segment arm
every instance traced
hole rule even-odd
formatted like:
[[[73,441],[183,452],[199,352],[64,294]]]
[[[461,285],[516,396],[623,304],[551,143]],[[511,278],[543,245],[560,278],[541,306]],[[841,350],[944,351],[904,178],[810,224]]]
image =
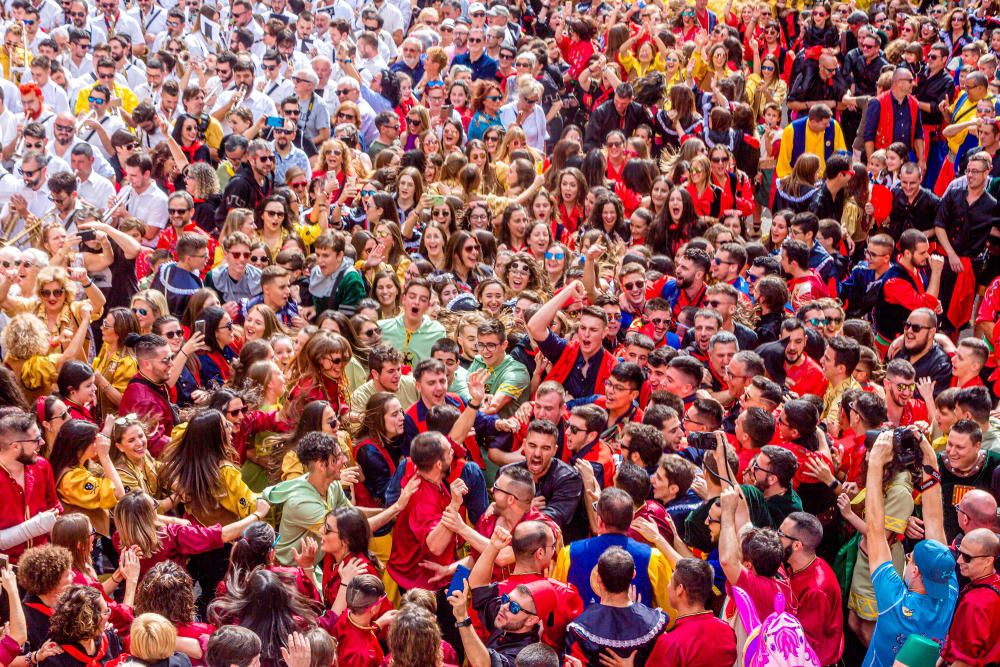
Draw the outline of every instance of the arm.
[[[602,244],[599,242],[590,246],[586,252],[582,278],[584,287],[586,291],[588,299],[592,302],[596,302],[598,296],[599,278],[597,274],[597,259],[604,254],[606,250]]]
[[[374,514],[367,515],[369,525],[372,531],[376,531],[387,525],[397,517],[406,506],[419,485],[420,481],[420,477],[414,476],[401,490],[400,494],[395,503],[384,509],[380,510],[376,510]]]
[[[726,488],[719,499],[722,510],[719,540],[718,544],[720,564],[729,582],[734,586],[743,572],[742,557],[740,551],[738,534],[739,530],[736,524],[736,513],[739,497],[736,491],[731,488]]]
[[[533,340],[540,342],[545,340],[549,334],[549,328],[557,313],[574,297],[582,299],[586,296],[583,284],[579,281],[574,281],[569,286],[554,296],[544,305],[532,317],[527,324],[527,329]]]
[[[489,651],[478,636],[475,630],[470,624],[459,629],[460,635],[465,652],[467,660],[472,667],[489,667],[491,663],[491,656]],[[469,619],[467,600],[469,592],[469,586],[467,583],[463,592],[454,591],[447,599],[452,606],[456,622],[463,622]]]
[[[199,350],[203,348],[204,337],[202,333],[196,331],[191,334],[191,338],[183,344],[180,351],[173,359],[167,381],[170,386],[175,386],[189,359]]]
[[[27,634],[26,621],[20,599],[20,594],[18,590],[16,574],[13,567],[9,565],[0,572],[0,582],[4,591],[7,595],[9,614],[9,635],[19,644],[24,644],[27,640]]]
[[[476,561],[470,573],[468,582],[470,587],[475,588],[491,584],[493,567],[500,552],[510,544],[512,538],[510,532],[498,525],[494,529],[493,535],[483,549],[482,554]]]
[[[490,373],[484,368],[469,374],[467,384],[472,400],[463,411],[447,436],[454,442],[461,442],[465,440],[476,419],[477,414],[482,405],[485,398],[485,381]]]
[[[244,530],[254,523],[264,520],[270,510],[270,505],[262,498],[258,498],[255,511],[243,519],[233,522],[222,527],[221,537],[224,543],[232,542],[241,536]]]
[[[61,369],[65,362],[72,359],[79,359],[83,354],[83,347],[88,335],[90,324],[91,303],[85,303],[81,309],[82,316],[79,323],[76,331],[56,363],[56,367],[57,371]]]
[[[888,431],[879,435],[869,457],[869,466],[867,476],[865,505],[866,541],[869,558],[869,568],[872,575],[880,565],[892,559],[884,527],[885,517],[884,507],[883,476],[884,467],[892,459],[892,432]],[[938,494],[940,499],[940,488]]]
[[[110,457],[110,453],[111,443],[109,438],[102,434],[98,434],[96,447],[99,460],[105,476],[113,485],[115,498],[119,500],[125,495],[125,490],[119,474]]]
[[[426,547],[434,554],[439,556],[445,553],[449,546],[453,544],[454,534],[442,517],[425,539]],[[458,478],[451,483],[452,500],[444,512],[453,511],[457,512],[462,503],[464,495],[468,492],[468,488],[462,479]]]
[[[926,470],[928,466],[935,472],[930,475],[935,479],[934,485],[922,491],[922,509],[924,525],[925,538],[936,541],[947,546],[948,542],[944,528],[942,495],[938,470],[938,459],[929,440],[922,434],[920,444],[923,455],[923,462]]]
[[[115,227],[111,225],[94,220],[89,222],[79,224],[80,230],[89,230],[102,231],[120,248],[127,259],[133,259],[138,256],[142,248],[141,244],[131,236],[122,232]]]

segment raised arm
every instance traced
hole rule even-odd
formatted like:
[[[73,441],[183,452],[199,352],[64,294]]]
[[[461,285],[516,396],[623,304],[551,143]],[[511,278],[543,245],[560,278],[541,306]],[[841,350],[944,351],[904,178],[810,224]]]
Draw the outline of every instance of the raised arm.
[[[865,538],[869,559],[869,568],[872,575],[879,566],[891,559],[890,548],[886,537],[883,480],[884,467],[891,461],[893,454],[892,442],[893,433],[890,429],[879,435],[870,453],[866,487],[865,510],[865,519],[867,534]],[[938,487],[938,500],[940,503],[940,491]]]
[[[921,434],[920,446],[922,451],[925,476],[922,485],[922,509],[924,525],[925,538],[936,541],[944,545],[948,544],[943,521],[943,503],[938,466],[938,459],[934,450],[925,435]]]
[[[725,488],[719,500],[722,511],[719,540],[719,560],[728,581],[735,585],[743,572],[742,558],[740,550],[737,521],[737,509],[739,502],[739,494],[732,488]]]
[[[555,295],[534,314],[527,324],[527,329],[533,340],[540,342],[545,340],[549,334],[549,329],[558,312],[564,308],[568,302],[574,298],[578,298],[582,300],[586,297],[586,291],[581,281],[576,280]]]

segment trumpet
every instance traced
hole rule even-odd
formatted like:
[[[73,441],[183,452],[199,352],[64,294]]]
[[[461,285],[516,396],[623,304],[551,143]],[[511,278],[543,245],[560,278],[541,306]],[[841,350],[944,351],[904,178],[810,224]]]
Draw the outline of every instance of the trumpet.
[[[113,213],[125,203],[128,198],[132,193],[132,189],[130,185],[126,183],[121,189],[111,205],[103,214],[100,219],[102,223],[109,224],[112,218]]]
[[[15,147],[12,156],[15,159],[19,159],[23,157],[24,149],[24,137],[22,133]]]
[[[8,238],[0,238],[0,247],[17,246],[21,240],[27,237],[35,238],[40,230],[44,228],[47,224],[57,221],[54,208],[40,218],[36,216],[29,214],[25,222],[25,227],[19,232]]]
[[[97,114],[94,110],[90,110],[82,117],[78,119],[76,126],[76,133],[78,137],[82,138],[82,134],[85,127],[85,123],[89,120],[96,119]]]
[[[241,105],[245,98],[247,94],[248,90],[246,86],[240,86],[233,95],[231,108],[235,108]]]
[[[191,58],[191,54],[187,51],[183,51],[178,55],[178,59],[181,63],[186,65],[190,62]]]

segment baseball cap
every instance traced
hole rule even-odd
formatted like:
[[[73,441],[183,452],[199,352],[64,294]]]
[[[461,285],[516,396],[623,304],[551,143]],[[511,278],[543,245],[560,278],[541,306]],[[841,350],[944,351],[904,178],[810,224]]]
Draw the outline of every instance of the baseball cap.
[[[485,14],[486,9],[484,4],[480,2],[475,2],[470,5],[468,11],[469,15],[479,12],[484,12]]]
[[[925,539],[917,543],[913,551],[913,560],[919,571],[928,595],[936,599],[945,599],[949,597],[949,591],[956,583],[954,573],[956,565],[955,559],[948,547],[936,541]]]
[[[448,18],[441,22],[440,27],[443,28],[454,28],[455,24],[454,19]]]
[[[494,17],[503,16],[509,18],[511,15],[508,9],[501,5],[495,5],[489,10],[488,15]]]

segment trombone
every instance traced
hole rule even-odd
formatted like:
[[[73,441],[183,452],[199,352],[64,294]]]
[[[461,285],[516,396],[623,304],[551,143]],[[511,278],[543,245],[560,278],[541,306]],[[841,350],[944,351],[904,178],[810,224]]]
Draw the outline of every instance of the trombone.
[[[100,221],[106,224],[110,224],[114,212],[124,204],[132,193],[132,188],[127,182],[121,189],[109,208],[101,215]]]

